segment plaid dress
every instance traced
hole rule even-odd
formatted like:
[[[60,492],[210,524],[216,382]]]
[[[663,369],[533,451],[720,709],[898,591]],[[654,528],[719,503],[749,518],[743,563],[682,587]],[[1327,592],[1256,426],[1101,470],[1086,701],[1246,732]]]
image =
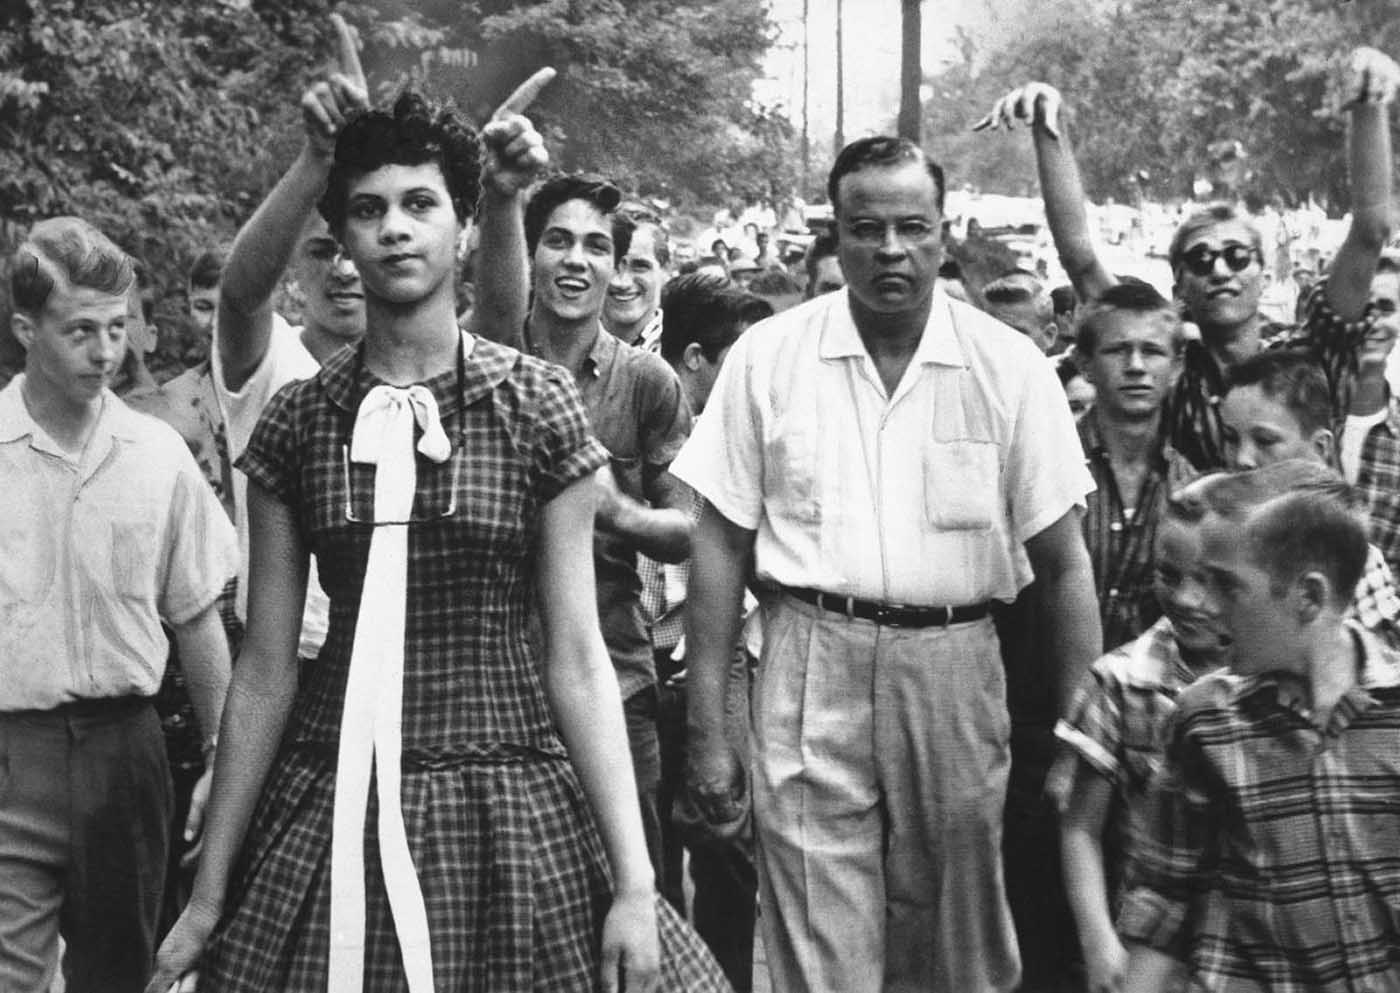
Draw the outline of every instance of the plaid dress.
[[[586,416],[566,371],[478,339],[459,379],[455,369],[428,380],[455,455],[441,466],[420,459],[409,546],[403,718],[402,805],[408,840],[427,908],[437,989],[486,993],[596,989],[602,922],[612,899],[607,863],[585,796],[551,719],[532,638],[540,515],[545,504],[572,482],[606,463],[606,453],[588,432]],[[331,830],[338,731],[372,528],[350,519],[371,517],[374,466],[354,465],[347,470],[343,455],[361,398],[378,380],[365,370],[358,351],[344,350],[313,379],[286,386],[271,402],[239,463],[250,479],[288,505],[317,562],[331,605],[330,629],[321,657],[303,675],[286,734],[263,791],[233,876],[223,916],[200,965],[202,991],[321,991],[327,983]],[[372,793],[365,840],[367,902],[365,988],[375,992],[407,990],[378,858]],[[660,907],[663,989],[717,991],[729,988],[700,942],[665,905]]]

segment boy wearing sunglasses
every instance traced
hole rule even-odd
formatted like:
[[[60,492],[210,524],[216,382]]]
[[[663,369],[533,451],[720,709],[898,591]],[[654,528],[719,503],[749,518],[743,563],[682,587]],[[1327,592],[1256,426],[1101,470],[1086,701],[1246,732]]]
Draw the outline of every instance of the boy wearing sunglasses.
[[[1400,302],[1400,260],[1387,255],[1381,259],[1371,286],[1370,301],[1376,317],[1357,355],[1357,370],[1339,450],[1340,465],[1347,482],[1356,488],[1368,511],[1370,541],[1380,549],[1393,571],[1400,568],[1400,404],[1385,375],[1392,359],[1400,320],[1396,302]]]
[[[1229,367],[1258,351],[1267,339],[1284,333],[1303,341],[1327,371],[1335,421],[1346,415],[1346,375],[1373,318],[1367,295],[1377,260],[1390,229],[1391,170],[1388,107],[1400,82],[1400,66],[1375,49],[1359,48],[1352,54],[1344,87],[1349,124],[1348,163],[1353,199],[1358,206],[1328,276],[1300,308],[1301,326],[1296,330],[1271,326],[1259,311],[1265,268],[1259,229],[1230,203],[1211,204],[1190,215],[1175,233],[1169,251],[1174,293],[1187,318],[1200,326],[1201,340],[1188,343],[1182,372],[1164,407],[1163,432],[1170,446],[1200,472],[1226,464],[1217,405]],[[1046,83],[1030,83],[1001,98],[976,128],[993,128],[1020,120],[1031,126],[1048,222],[1063,265],[1081,299],[1093,300],[1118,281],[1099,259],[1089,235],[1082,184],[1061,117],[1062,95]]]

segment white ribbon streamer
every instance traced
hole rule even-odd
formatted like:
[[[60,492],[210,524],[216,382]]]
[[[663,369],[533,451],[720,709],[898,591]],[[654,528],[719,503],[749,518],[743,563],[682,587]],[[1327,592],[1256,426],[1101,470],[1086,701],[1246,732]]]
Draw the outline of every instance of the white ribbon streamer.
[[[378,836],[383,877],[411,993],[433,993],[433,970],[425,903],[408,847],[401,803],[402,708],[408,551],[408,527],[401,523],[374,527],[353,645],[340,732],[333,817],[328,993],[362,993],[366,939],[364,832],[372,769],[377,770]],[[402,522],[409,519],[417,486],[413,438],[415,421],[424,431],[416,449],[434,462],[444,462],[452,455],[435,399],[425,386],[402,388],[378,386],[369,391],[358,411],[349,454],[353,461],[375,465],[374,520]]]

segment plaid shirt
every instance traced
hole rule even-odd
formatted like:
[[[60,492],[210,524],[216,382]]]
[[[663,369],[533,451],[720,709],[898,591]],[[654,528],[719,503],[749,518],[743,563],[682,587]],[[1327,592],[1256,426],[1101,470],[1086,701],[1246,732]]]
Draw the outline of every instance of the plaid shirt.
[[[1095,412],[1092,408],[1079,420],[1077,427],[1087,466],[1095,482],[1095,490],[1086,496],[1086,510],[1082,525],[1094,572],[1101,617],[1104,650],[1110,650],[1133,640],[1162,615],[1154,593],[1153,552],[1156,532],[1168,495],[1166,465],[1159,450],[1153,454],[1129,515],[1114,473]]]
[[[1400,398],[1391,396],[1386,419],[1370,429],[1362,446],[1356,490],[1364,497],[1368,511],[1371,542],[1380,549],[1393,572],[1400,567]]]
[[[1162,427],[1165,444],[1201,472],[1227,467],[1218,405],[1225,391],[1225,373],[1203,342],[1191,340],[1184,350],[1182,371],[1164,406]],[[1351,322],[1343,321],[1332,309],[1325,296],[1325,283],[1318,283],[1303,303],[1301,328],[1268,324],[1261,333],[1267,347],[1299,348],[1310,352],[1323,368],[1329,384],[1335,435],[1339,436],[1348,411],[1352,380],[1356,371],[1356,351],[1374,323],[1375,311],[1369,303],[1361,318]]]
[[[1134,818],[1140,817],[1151,778],[1161,766],[1163,758],[1163,732],[1179,692],[1198,676],[1181,658],[1171,621],[1164,616],[1138,638],[1095,661],[1075,698],[1068,718],[1059,720],[1054,733],[1063,746],[1047,778],[1047,791],[1062,809],[1070,797],[1076,779],[1084,775],[1102,777],[1113,783],[1113,798],[1107,821],[1105,864],[1110,874],[1110,890],[1116,892]]]
[[[1357,620],[1366,628],[1382,638],[1390,647],[1400,649],[1400,591],[1397,590],[1393,575],[1380,550],[1372,544],[1368,549],[1368,556],[1363,575],[1356,588],[1348,616]]]
[[[1145,832],[1135,840],[1132,883],[1117,925],[1125,941],[1148,945],[1191,963],[1194,987],[1216,991],[1399,991],[1400,921],[1400,657],[1352,628],[1361,658],[1359,681],[1336,705],[1325,728],[1316,726],[1293,678],[1282,674],[1244,678],[1212,673],[1182,692],[1167,730],[1167,763],[1149,792]]]

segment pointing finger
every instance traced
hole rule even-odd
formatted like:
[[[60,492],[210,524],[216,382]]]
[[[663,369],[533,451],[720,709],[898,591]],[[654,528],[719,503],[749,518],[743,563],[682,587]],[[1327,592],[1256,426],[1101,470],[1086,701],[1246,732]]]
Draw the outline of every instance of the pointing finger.
[[[556,70],[551,67],[546,67],[539,70],[517,88],[501,105],[496,111],[492,118],[499,118],[508,114],[522,114],[533,102],[544,88],[556,75]]]
[[[341,72],[360,88],[367,90],[366,78],[360,60],[355,35],[345,20],[338,14],[331,14],[331,20],[337,35],[338,60]]]

